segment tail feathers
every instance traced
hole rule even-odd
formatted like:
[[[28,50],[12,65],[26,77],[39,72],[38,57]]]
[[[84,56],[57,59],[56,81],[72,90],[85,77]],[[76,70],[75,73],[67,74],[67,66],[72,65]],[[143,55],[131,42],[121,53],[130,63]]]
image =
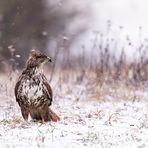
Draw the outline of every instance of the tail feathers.
[[[56,122],[60,121],[60,117],[54,112],[49,108],[49,112],[48,116],[49,114],[49,119],[54,122]]]
[[[56,122],[60,121],[60,117],[52,110],[49,108],[45,111],[46,110],[44,110],[40,112],[41,111],[36,111],[30,112],[31,118],[35,121],[42,121],[42,115],[43,117],[45,122],[50,121]]]

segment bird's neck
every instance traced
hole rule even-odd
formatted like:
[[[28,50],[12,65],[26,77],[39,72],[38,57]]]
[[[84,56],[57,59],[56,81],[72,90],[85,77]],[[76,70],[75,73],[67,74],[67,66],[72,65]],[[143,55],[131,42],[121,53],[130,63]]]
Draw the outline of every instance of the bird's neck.
[[[35,73],[33,74],[42,74],[43,72],[43,66],[41,65],[40,67],[36,67],[35,69]]]
[[[43,74],[43,67],[41,66],[37,67],[37,66],[33,67],[27,67],[24,71],[23,73],[25,73],[31,76],[36,75]]]

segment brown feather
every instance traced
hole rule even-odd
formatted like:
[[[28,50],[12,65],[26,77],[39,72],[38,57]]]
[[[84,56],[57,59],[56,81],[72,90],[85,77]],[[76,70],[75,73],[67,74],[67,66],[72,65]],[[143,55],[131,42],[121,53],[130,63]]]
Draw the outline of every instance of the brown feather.
[[[42,122],[51,121],[55,121],[55,122],[60,120],[59,116],[48,107],[52,104],[53,92],[52,94],[52,89],[47,80],[41,69],[41,65],[48,61],[51,61],[51,59],[45,55],[34,51],[27,61],[26,66],[21,75],[15,86],[15,94],[16,100],[18,103],[21,109],[22,115],[24,119],[24,120],[28,120],[29,113],[33,120],[41,120]]]

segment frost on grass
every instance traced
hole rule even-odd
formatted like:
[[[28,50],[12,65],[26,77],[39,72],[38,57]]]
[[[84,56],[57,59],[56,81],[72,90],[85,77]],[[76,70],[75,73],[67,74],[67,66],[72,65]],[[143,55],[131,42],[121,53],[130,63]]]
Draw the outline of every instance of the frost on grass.
[[[1,93],[0,98],[1,102],[0,113],[0,147],[33,147],[50,147],[57,148],[61,147],[65,148],[78,147],[92,147],[96,148],[103,147],[148,147],[148,120],[148,103],[147,99],[148,95],[145,91],[140,89],[138,90],[126,88],[125,86],[115,87],[117,85],[112,85],[112,88],[106,84],[102,84],[102,87],[95,85],[95,81],[91,84],[84,80],[83,83],[75,83],[74,81],[62,83],[61,85],[60,81],[52,81],[52,85],[54,90],[54,100],[52,108],[60,115],[61,121],[57,123],[49,122],[45,124],[31,122],[27,123],[24,122],[21,116],[19,108],[16,102],[14,97],[13,90],[15,79],[10,81],[5,79],[1,77]]]

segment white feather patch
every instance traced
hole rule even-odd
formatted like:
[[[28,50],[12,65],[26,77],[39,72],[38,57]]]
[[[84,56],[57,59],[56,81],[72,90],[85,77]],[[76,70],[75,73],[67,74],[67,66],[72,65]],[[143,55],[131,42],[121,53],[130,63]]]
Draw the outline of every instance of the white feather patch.
[[[22,91],[23,92],[26,94],[23,94],[27,96],[29,100],[33,100],[37,99],[37,98],[42,96],[43,94],[42,86],[42,82],[39,83],[39,85],[35,84],[34,85],[30,85],[30,84],[29,80],[27,80],[23,82],[23,86]]]

